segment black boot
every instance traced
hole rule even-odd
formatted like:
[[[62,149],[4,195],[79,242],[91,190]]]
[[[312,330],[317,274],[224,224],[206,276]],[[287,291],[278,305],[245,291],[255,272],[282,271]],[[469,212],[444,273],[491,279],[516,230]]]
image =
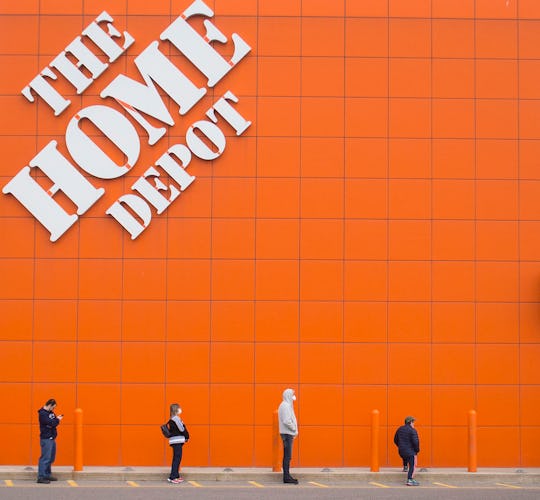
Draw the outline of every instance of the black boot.
[[[284,475],[283,481],[284,483],[291,484],[298,484],[298,480],[289,475],[285,476]]]

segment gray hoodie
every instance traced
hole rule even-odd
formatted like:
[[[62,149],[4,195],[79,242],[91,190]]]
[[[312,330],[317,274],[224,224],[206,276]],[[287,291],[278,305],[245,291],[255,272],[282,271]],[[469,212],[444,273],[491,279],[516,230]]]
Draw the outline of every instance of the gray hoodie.
[[[283,393],[283,400],[278,409],[279,429],[280,434],[287,434],[297,436],[298,434],[298,429],[297,422],[293,406],[293,399],[294,391],[288,387]]]

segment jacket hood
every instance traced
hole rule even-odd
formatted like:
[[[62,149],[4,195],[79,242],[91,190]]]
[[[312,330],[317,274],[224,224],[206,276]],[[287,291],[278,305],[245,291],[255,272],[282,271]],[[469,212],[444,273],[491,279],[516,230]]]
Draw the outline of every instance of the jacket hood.
[[[283,393],[283,401],[288,403],[292,405],[293,401],[294,390],[290,388],[287,388]]]

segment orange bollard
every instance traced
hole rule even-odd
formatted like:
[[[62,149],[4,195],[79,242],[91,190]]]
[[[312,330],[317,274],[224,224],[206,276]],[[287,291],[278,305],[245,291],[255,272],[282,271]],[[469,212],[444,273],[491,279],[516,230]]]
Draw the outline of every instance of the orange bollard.
[[[373,472],[379,472],[379,412],[376,408],[372,411],[371,428],[371,465],[370,470]]]
[[[83,471],[83,411],[80,407],[75,410],[74,440],[74,471]]]
[[[281,443],[281,439],[279,431],[278,412],[276,409],[273,413],[272,428],[272,472],[280,472],[282,468],[281,463],[280,457]]]
[[[468,455],[468,472],[477,472],[477,414],[475,410],[470,410],[469,413],[468,441],[469,446]]]

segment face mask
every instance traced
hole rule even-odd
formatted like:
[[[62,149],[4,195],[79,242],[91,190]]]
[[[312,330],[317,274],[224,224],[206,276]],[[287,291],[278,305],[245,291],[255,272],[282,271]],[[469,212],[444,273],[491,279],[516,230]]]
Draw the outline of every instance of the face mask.
[[[180,415],[182,413],[182,409],[180,409],[182,408],[178,409],[178,413],[176,414]]]
[[[292,398],[293,402],[294,401],[297,399],[295,395],[293,395]]]

